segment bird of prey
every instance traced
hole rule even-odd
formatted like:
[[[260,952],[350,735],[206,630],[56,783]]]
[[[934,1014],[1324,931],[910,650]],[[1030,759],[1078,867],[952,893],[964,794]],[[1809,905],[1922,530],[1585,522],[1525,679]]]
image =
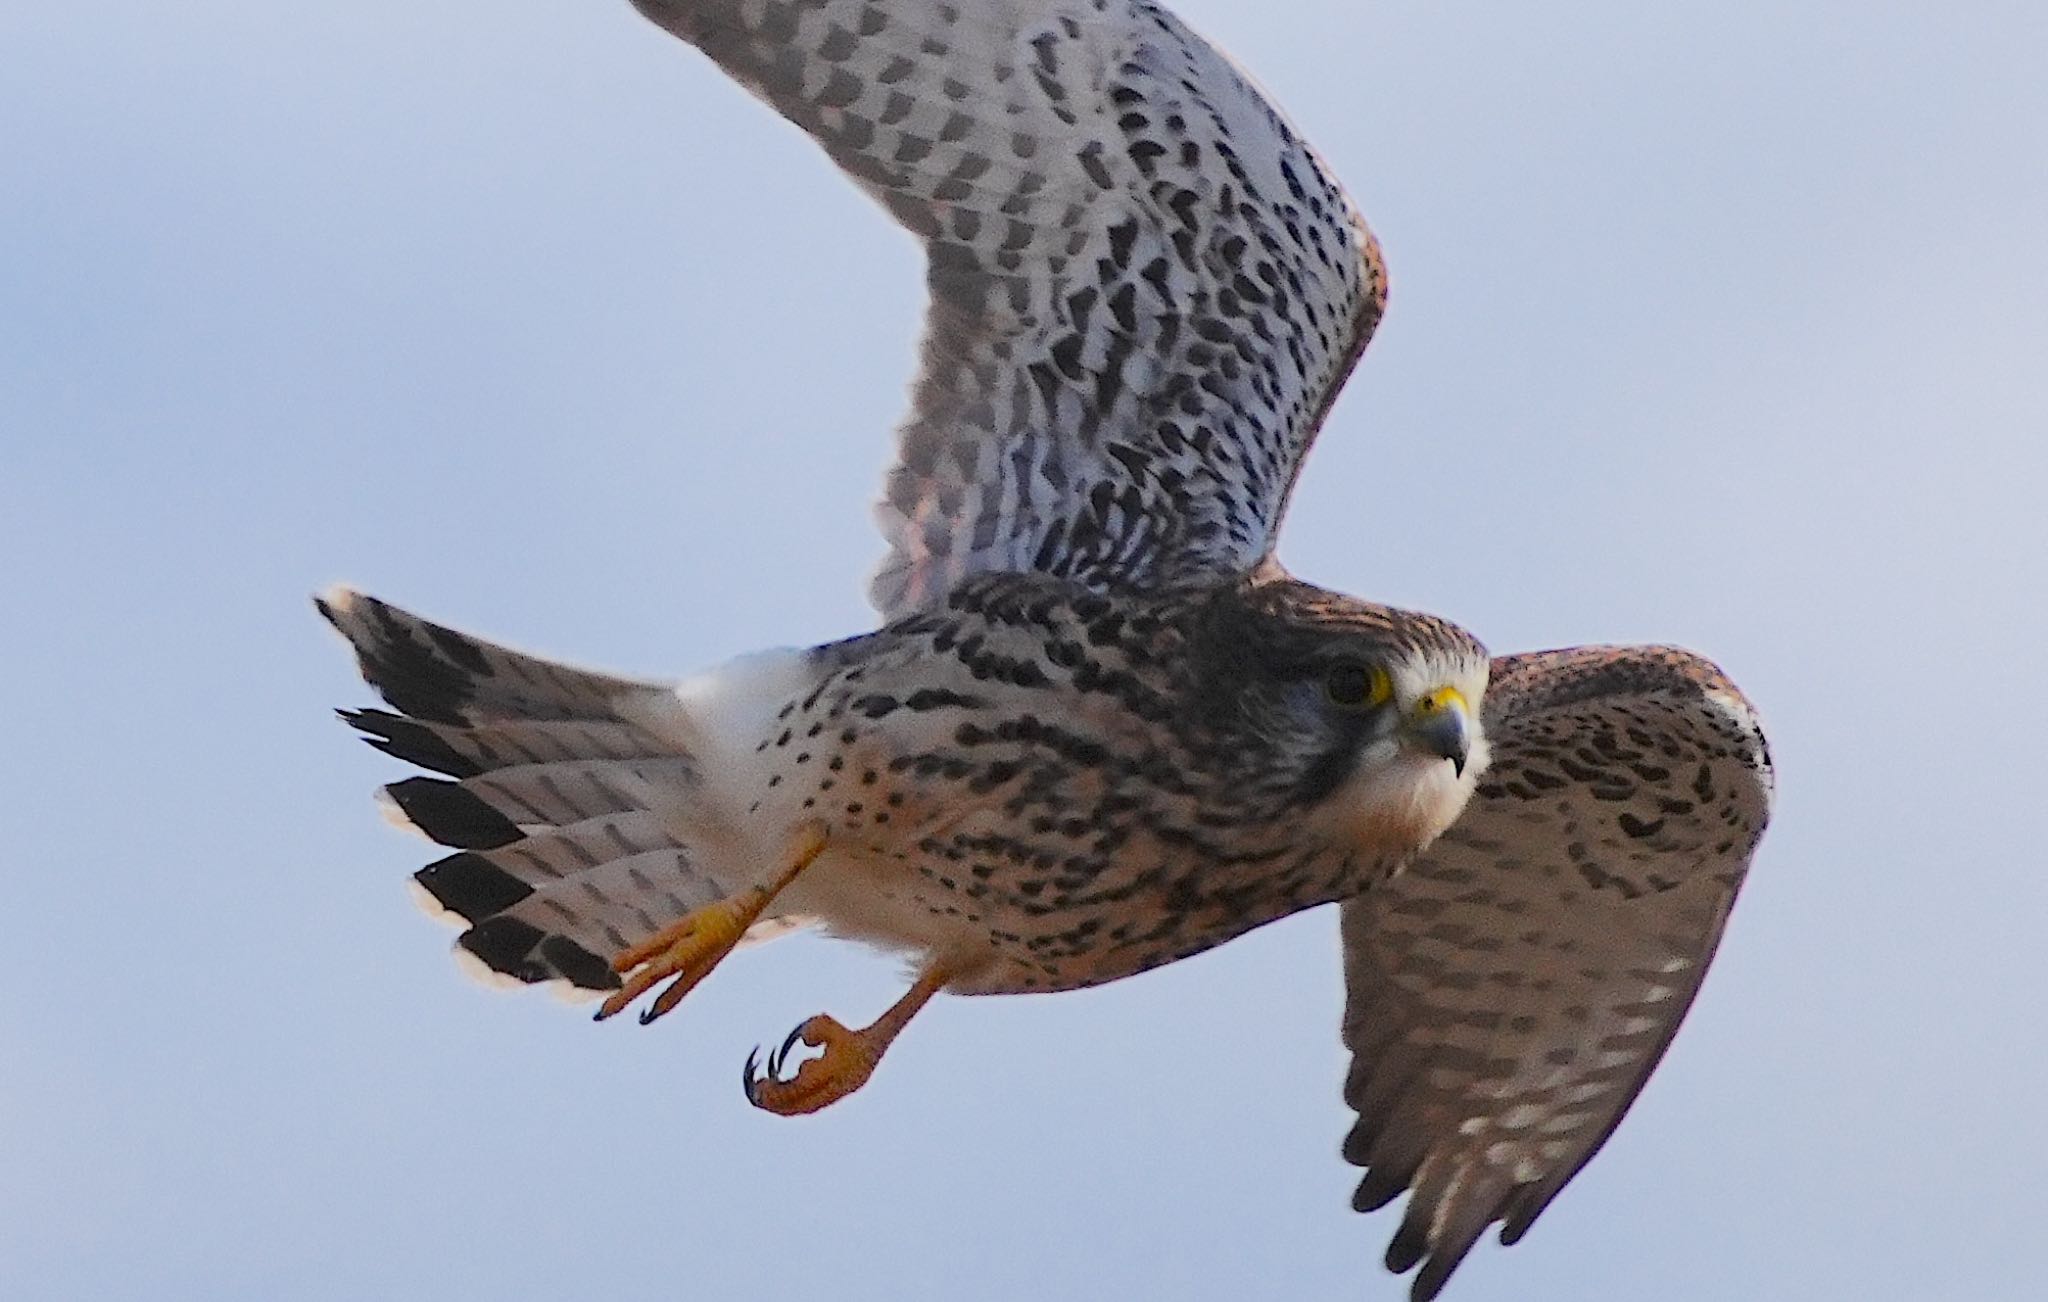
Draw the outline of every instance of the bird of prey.
[[[903,998],[862,1030],[819,1015],[744,1073],[752,1103],[785,1115],[817,1110],[863,1085],[894,1038],[932,996],[1066,991],[1142,973],[1319,904],[1341,907],[1352,1134],[1361,1211],[1411,1194],[1385,1261],[1428,1299],[1492,1222],[1513,1242],[1599,1147],[1643,1085],[1693,999],[1767,819],[1772,774],[1756,713],[1716,667],[1675,648],[1590,647],[1493,659],[1455,624],[1338,595],[1293,578],[1274,560],[1274,537],[1304,453],[1380,317],[1387,286],[1379,247],[1323,164],[1242,71],[1149,0],[635,0],[641,10],[792,122],[924,244],[931,297],[920,370],[879,515],[890,550],[872,588],[881,628],[841,642],[744,658],[678,683],[611,677],[509,651],[341,588],[319,602],[389,707],[344,714],[377,747],[432,772],[386,787],[392,812],[453,852],[416,873],[426,900],[463,924],[457,953],[491,975],[596,993],[606,1019],[653,992],[639,1019],[662,1016],[742,940],[810,924],[908,957],[916,974]]]

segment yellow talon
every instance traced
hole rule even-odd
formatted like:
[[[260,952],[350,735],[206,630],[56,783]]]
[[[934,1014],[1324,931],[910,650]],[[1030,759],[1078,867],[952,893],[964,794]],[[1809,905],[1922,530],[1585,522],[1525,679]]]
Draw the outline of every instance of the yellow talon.
[[[631,974],[624,985],[605,999],[597,1013],[598,1021],[613,1016],[665,978],[676,978],[639,1017],[643,1025],[665,1014],[709,974],[730,951],[768,902],[769,892],[756,887],[736,897],[699,908],[640,945],[621,953],[612,963],[616,972]]]
[[[823,833],[814,827],[803,831],[789,866],[768,886],[757,886],[695,910],[653,936],[619,953],[612,961],[613,970],[628,977],[623,985],[606,998],[596,1013],[596,1021],[611,1018],[664,979],[675,978],[639,1016],[643,1026],[668,1013],[728,955],[776,896],[817,859],[827,845]]]
[[[768,1059],[766,1076],[756,1077],[759,1049],[749,1056],[745,1075],[747,1098],[757,1106],[786,1117],[814,1112],[856,1091],[869,1080],[885,1046],[873,1044],[863,1033],[850,1030],[829,1016],[820,1015],[803,1022]],[[779,1080],[786,1056],[799,1040],[807,1046],[824,1048],[823,1056],[800,1063],[794,1078]]]
[[[796,1028],[768,1058],[766,1075],[758,1074],[760,1049],[750,1054],[743,1072],[743,1084],[748,1100],[758,1107],[787,1117],[815,1112],[855,1092],[867,1082],[888,1047],[917,1011],[958,972],[936,963],[921,974],[911,988],[872,1025],[854,1032],[826,1014],[812,1017]],[[799,1063],[794,1078],[780,1079],[788,1055],[798,1042],[824,1050],[822,1056]]]

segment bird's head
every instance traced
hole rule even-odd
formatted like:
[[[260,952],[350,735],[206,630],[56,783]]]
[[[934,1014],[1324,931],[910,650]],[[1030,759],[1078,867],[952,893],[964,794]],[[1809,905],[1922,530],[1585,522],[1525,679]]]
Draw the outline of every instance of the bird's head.
[[[1235,649],[1209,667],[1215,702],[1250,750],[1271,796],[1300,819],[1303,829],[1399,862],[1425,847],[1457,818],[1489,758],[1480,711],[1490,663],[1483,646],[1463,629],[1437,617],[1366,603],[1289,580],[1263,583],[1244,592],[1229,633],[1217,642]]]

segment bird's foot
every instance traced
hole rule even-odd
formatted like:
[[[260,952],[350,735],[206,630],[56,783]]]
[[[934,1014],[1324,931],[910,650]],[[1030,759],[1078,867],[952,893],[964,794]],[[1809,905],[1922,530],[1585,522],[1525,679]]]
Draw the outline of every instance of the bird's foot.
[[[785,1117],[815,1112],[851,1094],[867,1082],[887,1045],[887,1038],[875,1036],[873,1030],[851,1031],[829,1015],[818,1015],[807,1020],[790,1033],[781,1046],[768,1056],[765,1075],[759,1074],[759,1049],[749,1055],[743,1076],[746,1095],[755,1106]],[[798,1043],[825,1050],[822,1056],[801,1062],[792,1078],[782,1079],[786,1057]]]
[[[612,961],[613,970],[627,977],[623,986],[607,997],[596,1012],[596,1021],[611,1018],[660,982],[675,978],[638,1017],[645,1026],[670,1011],[726,957],[776,896],[820,855],[827,844],[821,831],[807,829],[799,836],[788,865],[769,886],[757,886],[695,910],[648,939],[619,953]]]
[[[814,1113],[864,1086],[890,1044],[918,1011],[961,970],[936,961],[924,970],[906,993],[871,1025],[858,1031],[850,1030],[829,1015],[814,1016],[798,1026],[768,1058],[766,1075],[758,1074],[760,1050],[749,1055],[742,1078],[747,1097],[756,1107],[785,1116]],[[801,1062],[792,1078],[782,1079],[788,1056],[798,1043],[825,1050],[820,1057]]]
[[[639,1016],[643,1026],[668,1012],[723,960],[767,904],[768,892],[756,887],[740,895],[699,908],[644,942],[620,953],[613,961],[614,970],[627,977],[624,985],[606,998],[596,1013],[596,1020],[605,1020],[621,1011],[660,982],[675,978]]]

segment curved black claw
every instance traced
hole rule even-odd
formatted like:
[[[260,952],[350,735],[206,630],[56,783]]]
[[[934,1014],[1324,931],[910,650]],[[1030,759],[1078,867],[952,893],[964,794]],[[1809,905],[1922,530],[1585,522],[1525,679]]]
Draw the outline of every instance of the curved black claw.
[[[779,1080],[783,1077],[783,1068],[790,1052],[801,1039],[804,1027],[801,1023],[790,1032],[782,1043],[769,1059],[768,1065],[770,1077]]]
[[[758,1082],[757,1073],[761,1048],[757,1045],[749,1054],[743,1067],[742,1081],[743,1091],[749,1102],[758,1104],[757,1091]]]
[[[784,1069],[790,1053],[803,1038],[804,1024],[800,1024],[787,1035],[782,1043],[766,1057],[766,1074],[761,1072],[761,1048],[757,1045],[749,1054],[743,1069],[743,1089],[749,1101],[759,1106],[759,1090],[762,1085],[770,1083],[784,1084]]]

